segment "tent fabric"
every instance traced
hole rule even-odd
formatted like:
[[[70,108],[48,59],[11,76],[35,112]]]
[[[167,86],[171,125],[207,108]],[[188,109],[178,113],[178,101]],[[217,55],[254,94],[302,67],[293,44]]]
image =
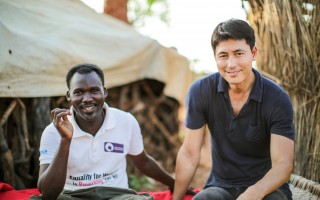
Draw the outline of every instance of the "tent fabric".
[[[37,188],[26,189],[22,190],[16,190],[14,189],[8,184],[0,182],[0,199],[3,200],[11,200],[13,199],[26,200],[31,196],[35,194],[38,195],[40,194]],[[172,198],[172,193],[168,190],[164,190],[166,191],[152,192],[148,192],[150,195],[154,197],[154,200],[171,200]],[[190,200],[192,199],[192,195],[185,195],[184,200]],[[201,191],[198,189],[193,190],[196,192],[197,192]]]
[[[90,63],[95,64],[102,68],[105,73],[106,84],[107,88],[123,85],[146,78],[158,80],[165,84],[164,93],[168,96],[172,97],[183,103],[186,92],[191,82],[191,73],[188,60],[173,49],[164,47],[155,40],[141,34],[128,25],[110,16],[97,13],[79,0],[62,0],[58,1],[46,0],[12,0],[8,1],[0,0],[0,97],[36,97],[63,96],[66,92],[65,75],[72,66],[82,63]]]

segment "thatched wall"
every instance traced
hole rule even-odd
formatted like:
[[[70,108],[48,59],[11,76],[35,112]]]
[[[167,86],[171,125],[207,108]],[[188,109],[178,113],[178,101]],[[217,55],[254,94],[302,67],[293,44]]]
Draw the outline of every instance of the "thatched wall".
[[[250,10],[246,11],[249,22],[254,28],[256,32],[257,44],[259,51],[257,62],[257,67],[261,70],[272,76],[290,95],[294,106],[295,116],[296,139],[295,162],[295,173],[319,183],[320,179],[320,76],[320,7],[320,0],[249,0]]]

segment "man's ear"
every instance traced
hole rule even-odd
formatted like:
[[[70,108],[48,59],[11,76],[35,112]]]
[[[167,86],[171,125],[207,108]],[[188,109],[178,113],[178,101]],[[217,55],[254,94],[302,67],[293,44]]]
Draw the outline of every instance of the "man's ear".
[[[70,92],[68,90],[66,93],[66,98],[69,102],[71,100],[70,97]]]
[[[107,98],[108,94],[108,90],[104,87],[104,98]]]
[[[253,57],[253,61],[256,61],[258,50],[256,46],[254,46],[252,50]]]

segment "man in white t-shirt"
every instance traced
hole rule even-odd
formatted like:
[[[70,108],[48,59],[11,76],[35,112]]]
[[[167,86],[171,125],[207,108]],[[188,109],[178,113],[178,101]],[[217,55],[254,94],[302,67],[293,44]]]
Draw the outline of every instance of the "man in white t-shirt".
[[[67,99],[72,105],[70,109],[63,109],[57,108],[51,111],[53,121],[44,131],[42,135],[40,147],[40,165],[38,185],[42,199],[63,199],[63,195],[68,195],[75,191],[83,191],[82,194],[97,188],[93,193],[97,193],[105,199],[128,193],[133,194],[128,187],[128,179],[126,171],[126,156],[128,155],[132,160],[134,164],[142,173],[166,185],[173,190],[174,183],[174,179],[155,162],[144,150],[143,142],[140,129],[137,121],[131,114],[114,108],[110,108],[105,102],[107,95],[107,91],[104,85],[104,76],[102,70],[96,66],[91,64],[82,64],[74,67],[68,72],[66,79],[67,85],[69,90],[66,95]],[[91,196],[84,197],[92,199],[97,197]]]

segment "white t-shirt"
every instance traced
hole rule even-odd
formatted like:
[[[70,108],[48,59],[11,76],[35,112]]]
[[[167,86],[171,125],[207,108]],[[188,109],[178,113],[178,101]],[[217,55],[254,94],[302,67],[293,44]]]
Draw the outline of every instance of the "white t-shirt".
[[[102,186],[128,188],[128,179],[126,171],[126,154],[137,155],[142,153],[144,147],[141,133],[139,125],[135,118],[129,113],[113,108],[108,107],[105,103],[106,117],[103,124],[97,133],[94,138],[91,134],[85,132],[80,129],[75,120],[73,115],[67,117],[72,124],[74,129],[73,137],[70,148],[66,180],[64,189],[69,190],[76,190],[98,186]],[[52,122],[51,124],[47,126],[42,135],[40,146],[40,164],[50,164],[60,143],[60,135]],[[71,107],[71,112],[73,112]]]

